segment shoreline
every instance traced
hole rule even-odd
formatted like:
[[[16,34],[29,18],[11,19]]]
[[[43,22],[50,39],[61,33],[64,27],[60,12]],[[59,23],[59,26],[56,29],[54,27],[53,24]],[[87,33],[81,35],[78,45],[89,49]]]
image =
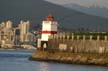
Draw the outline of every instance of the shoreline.
[[[108,66],[108,54],[96,54],[82,53],[78,53],[64,52],[59,52],[55,51],[57,52],[42,51],[37,50],[36,53],[34,53],[30,58],[29,56],[29,60],[36,61],[40,61],[44,62],[42,61],[49,62],[55,62],[59,63],[72,64],[87,65],[91,65],[104,66]]]

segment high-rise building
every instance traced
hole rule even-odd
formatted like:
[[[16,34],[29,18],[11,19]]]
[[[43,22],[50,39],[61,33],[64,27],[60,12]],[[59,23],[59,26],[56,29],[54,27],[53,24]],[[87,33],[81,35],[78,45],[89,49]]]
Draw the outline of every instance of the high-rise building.
[[[28,33],[27,36],[27,41],[31,44],[33,44],[34,43],[36,39],[35,40],[35,35],[32,33]]]
[[[20,32],[20,36],[21,42],[25,42],[23,41],[27,40],[27,34],[29,33],[30,23],[29,21],[23,22],[25,21],[21,21],[19,25]]]
[[[29,31],[30,25],[29,21],[25,22],[21,21],[19,26],[20,30],[20,34],[27,34]]]
[[[6,23],[6,28],[12,28],[12,24],[13,24],[9,19]]]

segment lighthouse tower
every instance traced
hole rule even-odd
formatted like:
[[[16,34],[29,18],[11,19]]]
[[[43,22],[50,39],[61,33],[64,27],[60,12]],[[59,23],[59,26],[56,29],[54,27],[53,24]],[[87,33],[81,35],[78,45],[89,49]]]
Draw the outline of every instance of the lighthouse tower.
[[[48,43],[48,40],[50,35],[58,34],[57,33],[57,28],[58,24],[55,20],[54,22],[54,16],[50,15],[49,15],[45,18],[47,19],[43,21],[42,24],[42,28],[41,41],[41,45],[42,47],[46,45],[47,47]]]

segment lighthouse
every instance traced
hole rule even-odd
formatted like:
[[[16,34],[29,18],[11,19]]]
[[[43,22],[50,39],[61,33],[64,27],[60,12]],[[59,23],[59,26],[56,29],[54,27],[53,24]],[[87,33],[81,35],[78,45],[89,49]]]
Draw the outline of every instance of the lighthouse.
[[[57,30],[58,22],[56,21],[54,21],[54,16],[50,14],[50,16],[49,14],[43,22],[42,20],[42,24],[41,37],[41,47],[47,47],[48,43],[49,36],[52,35],[57,34]]]

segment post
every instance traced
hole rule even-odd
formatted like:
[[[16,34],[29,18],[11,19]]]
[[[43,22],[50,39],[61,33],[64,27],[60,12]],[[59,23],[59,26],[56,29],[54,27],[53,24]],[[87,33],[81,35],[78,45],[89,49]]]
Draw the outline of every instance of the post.
[[[72,42],[74,40],[74,36],[72,32]]]
[[[100,36],[98,34],[97,39],[98,42],[100,40]]]
[[[106,41],[108,37],[106,36],[104,36],[104,40]]]
[[[65,35],[63,35],[63,39],[65,39]]]
[[[78,41],[80,36],[78,35],[77,35],[77,39]]]
[[[90,40],[92,40],[93,36],[91,34],[90,36]]]
[[[86,36],[84,34],[83,36],[83,40],[85,40]]]
[[[67,35],[67,40],[69,40],[69,35]]]
[[[62,40],[62,35],[60,35],[60,40]]]

